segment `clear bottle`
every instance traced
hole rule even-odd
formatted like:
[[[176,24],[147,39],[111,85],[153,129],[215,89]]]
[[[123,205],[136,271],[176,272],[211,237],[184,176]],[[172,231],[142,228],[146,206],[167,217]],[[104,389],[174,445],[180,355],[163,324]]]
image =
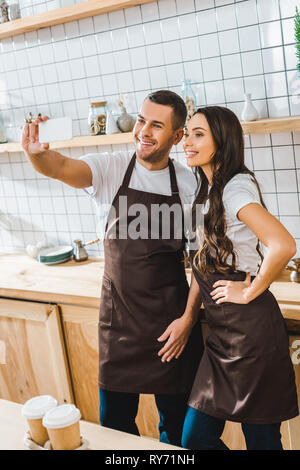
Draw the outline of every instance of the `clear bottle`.
[[[9,5],[9,12],[8,10],[9,16],[9,21],[13,21],[17,19],[20,19],[21,17],[20,7],[18,3],[14,3]]]
[[[7,139],[5,134],[4,127],[3,128],[2,123],[0,119],[0,144],[5,143],[7,143]]]
[[[192,88],[190,79],[185,79],[187,80],[183,80],[181,90],[181,96],[183,99],[186,105],[187,111],[187,118],[186,123],[192,117],[196,110],[196,96]]]
[[[88,122],[89,130],[89,135],[102,135],[106,133],[106,121],[107,117],[106,110],[106,106],[107,102],[103,101],[104,102],[94,102],[90,103],[89,108]]]

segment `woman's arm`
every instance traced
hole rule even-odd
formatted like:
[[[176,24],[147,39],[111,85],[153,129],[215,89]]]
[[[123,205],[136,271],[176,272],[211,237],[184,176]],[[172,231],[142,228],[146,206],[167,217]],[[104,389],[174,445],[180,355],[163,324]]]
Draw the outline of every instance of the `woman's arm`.
[[[161,350],[158,352],[158,356],[162,356],[162,362],[168,362],[175,357],[177,359],[181,354],[187,342],[193,327],[198,319],[199,312],[202,302],[199,286],[192,273],[191,283],[186,308],[184,314],[179,318],[173,321],[158,339],[160,342],[168,340]]]
[[[257,203],[251,203],[241,208],[238,214],[238,219],[248,226],[267,249],[267,251],[258,274],[251,284],[250,274],[248,274],[245,282],[223,281],[217,281],[213,287],[216,288],[211,293],[213,300],[218,299],[216,303],[230,302],[239,303],[247,303],[254,299],[267,289],[285,267],[289,261],[296,253],[296,246],[294,238],[291,235],[279,221],[265,209]]]

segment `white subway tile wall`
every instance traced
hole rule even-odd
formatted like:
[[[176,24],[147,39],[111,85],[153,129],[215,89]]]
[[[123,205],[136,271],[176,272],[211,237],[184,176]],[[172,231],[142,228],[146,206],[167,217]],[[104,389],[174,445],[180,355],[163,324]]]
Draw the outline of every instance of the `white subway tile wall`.
[[[152,90],[166,88],[179,92],[182,79],[191,78],[198,106],[218,104],[227,106],[241,117],[245,93],[251,93],[261,118],[300,114],[299,86],[297,82],[297,64],[293,24],[297,0],[161,0],[155,2],[7,38],[0,41],[0,118],[5,126],[8,141],[18,141],[25,116],[30,110],[35,116],[38,112],[54,117],[65,115],[72,116],[74,135],[87,135],[88,102],[105,99],[114,103],[121,91],[128,96],[128,111],[135,115],[144,97]],[[34,170],[23,153],[0,154],[0,246],[2,251],[24,250],[27,244],[42,242],[46,244],[69,244],[77,238],[87,241],[97,238],[97,225],[103,223],[93,202],[83,192],[41,175]],[[261,185],[264,198],[271,213],[280,219],[296,239],[300,257],[300,132],[245,136],[246,162],[249,168],[254,170]],[[73,0],[19,0],[22,16],[28,16],[81,2]],[[60,153],[75,158],[90,152],[114,151],[120,148],[133,149],[133,145],[63,149]],[[90,256],[103,256],[102,242],[88,247]],[[176,159],[185,162],[181,144],[171,154]]]

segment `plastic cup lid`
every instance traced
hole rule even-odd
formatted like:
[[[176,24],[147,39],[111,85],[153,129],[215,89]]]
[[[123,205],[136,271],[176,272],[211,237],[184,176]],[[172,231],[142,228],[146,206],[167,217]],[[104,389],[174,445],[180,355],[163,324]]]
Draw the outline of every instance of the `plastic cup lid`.
[[[45,413],[57,406],[57,400],[52,397],[53,396],[47,395],[40,395],[42,396],[37,396],[30,399],[23,405],[22,410],[22,414],[25,418],[30,419],[42,419]]]
[[[63,428],[70,426],[80,420],[81,414],[74,404],[64,404],[52,409],[48,411],[45,415],[43,419],[43,425],[48,428],[53,429]]]

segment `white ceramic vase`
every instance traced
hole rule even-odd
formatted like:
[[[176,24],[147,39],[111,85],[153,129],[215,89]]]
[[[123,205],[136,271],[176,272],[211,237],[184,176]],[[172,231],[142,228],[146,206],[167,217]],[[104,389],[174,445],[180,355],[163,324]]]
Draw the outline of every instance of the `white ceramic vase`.
[[[120,133],[120,131],[114,118],[112,114],[109,109],[107,109],[106,120],[106,134],[109,135],[117,133]]]
[[[243,121],[253,121],[258,119],[258,113],[252,102],[251,97],[251,93],[247,93],[246,95],[245,93],[245,102],[241,117]]]

